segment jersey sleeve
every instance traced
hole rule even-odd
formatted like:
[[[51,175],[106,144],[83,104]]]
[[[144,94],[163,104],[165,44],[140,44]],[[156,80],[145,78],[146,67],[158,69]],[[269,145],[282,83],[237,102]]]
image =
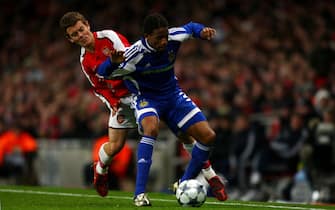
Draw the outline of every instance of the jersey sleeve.
[[[98,76],[104,77],[105,78],[109,78],[113,72],[114,70],[118,68],[118,64],[111,62],[111,59],[109,58],[108,57],[105,61],[100,64],[97,68],[97,72]]]
[[[129,47],[130,45],[128,41],[123,35],[116,32],[112,30],[104,30],[97,33],[98,38],[102,37],[106,37],[112,41],[113,42],[113,46],[115,50],[120,51],[125,51],[126,47]]]
[[[107,59],[97,67],[97,74],[100,78],[101,77],[108,79],[112,79],[116,77],[124,76],[131,73],[136,70],[135,63],[134,65],[134,60],[128,61],[126,61],[120,64],[114,63],[110,60],[112,59]]]
[[[136,65],[143,57],[143,53],[140,49],[138,43],[140,42],[137,42],[125,51],[124,55],[125,59],[125,61],[121,63],[115,71],[113,71],[112,75],[113,77],[124,76],[138,70]]]
[[[131,46],[130,45],[128,41],[123,35],[116,32],[112,30],[105,30],[97,32],[97,38],[108,38],[113,44],[113,48],[117,51],[125,51],[127,47]],[[105,78],[109,78],[111,74],[118,66],[119,65],[112,62],[111,62],[110,58],[107,58],[106,60],[97,66],[97,75]]]
[[[135,43],[135,44],[128,48],[126,50],[124,54],[125,61],[120,64],[116,64],[110,61],[110,58],[109,61],[104,62],[105,66],[102,70],[102,68],[97,71],[99,75],[104,77],[108,79],[112,79],[116,77],[119,77],[127,75],[137,70],[136,64],[143,58],[143,53],[139,48],[137,43]]]
[[[204,25],[198,23],[190,22],[189,23],[184,25],[180,27],[174,27],[169,29],[169,39],[182,42],[193,37],[198,38],[200,38],[200,34],[202,30],[204,27]]]
[[[199,23],[195,23],[191,22],[187,24],[182,27],[185,28],[187,32],[188,33],[192,34],[193,37],[200,38],[200,34],[202,30],[204,27],[205,26]]]

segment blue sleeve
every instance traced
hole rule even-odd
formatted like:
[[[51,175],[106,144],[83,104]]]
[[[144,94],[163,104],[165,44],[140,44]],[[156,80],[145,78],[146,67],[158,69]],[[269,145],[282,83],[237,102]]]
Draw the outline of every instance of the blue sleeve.
[[[106,60],[97,67],[97,71],[96,71],[98,75],[105,77],[105,78],[111,75],[113,71],[117,69],[119,65],[120,64],[112,63],[111,61],[108,57]]]
[[[193,37],[200,38],[200,33],[204,27],[205,26],[199,23],[195,23],[191,22],[183,26],[187,32],[187,33],[192,34]]]

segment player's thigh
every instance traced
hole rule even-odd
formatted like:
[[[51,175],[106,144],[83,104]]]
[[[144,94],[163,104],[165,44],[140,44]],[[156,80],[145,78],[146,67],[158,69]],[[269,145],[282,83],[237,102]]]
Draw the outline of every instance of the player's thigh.
[[[198,141],[204,144],[208,144],[213,143],[214,140],[216,135],[215,134],[214,130],[211,128],[208,122],[209,121],[200,121],[194,124],[189,127],[188,128],[186,132],[189,135],[193,137]]]
[[[134,116],[134,112],[133,111],[128,104],[121,103],[119,108],[118,108],[117,112],[113,113],[111,110],[108,125],[109,129],[108,127],[109,142],[115,145],[112,146],[118,148],[119,148],[123,146],[127,136],[129,130],[137,127],[136,120]]]
[[[147,99],[140,96],[136,96],[134,99],[135,103],[134,101],[133,107],[135,111],[136,120],[138,124],[139,129],[138,129],[140,134],[142,135],[157,136],[158,130],[159,130],[160,112],[160,106],[158,101],[152,100]]]
[[[143,134],[147,136],[157,137],[158,136],[159,126],[159,118],[155,115],[148,115],[141,120],[140,125],[143,131]]]
[[[108,128],[108,134],[110,143],[111,142],[124,142],[126,140],[128,132],[129,129],[115,128]]]
[[[109,128],[118,129],[128,129],[137,128],[136,119],[134,114],[134,110],[131,108],[129,104],[123,103],[121,102],[119,107],[117,111],[115,112],[114,113],[111,109],[109,118],[108,125]]]

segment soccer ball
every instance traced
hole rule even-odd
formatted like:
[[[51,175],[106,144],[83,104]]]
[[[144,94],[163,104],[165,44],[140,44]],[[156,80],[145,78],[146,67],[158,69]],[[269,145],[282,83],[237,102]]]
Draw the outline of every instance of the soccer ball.
[[[186,180],[180,183],[176,191],[176,197],[180,205],[184,206],[199,207],[205,202],[207,193],[206,187],[196,179],[189,179],[191,180]]]

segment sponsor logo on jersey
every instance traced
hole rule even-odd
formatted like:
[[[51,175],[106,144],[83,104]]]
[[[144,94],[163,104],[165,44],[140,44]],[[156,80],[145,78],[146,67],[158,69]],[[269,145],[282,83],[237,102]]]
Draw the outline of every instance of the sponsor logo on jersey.
[[[144,107],[148,106],[149,103],[145,100],[141,100],[139,104],[139,107],[143,108]]]

